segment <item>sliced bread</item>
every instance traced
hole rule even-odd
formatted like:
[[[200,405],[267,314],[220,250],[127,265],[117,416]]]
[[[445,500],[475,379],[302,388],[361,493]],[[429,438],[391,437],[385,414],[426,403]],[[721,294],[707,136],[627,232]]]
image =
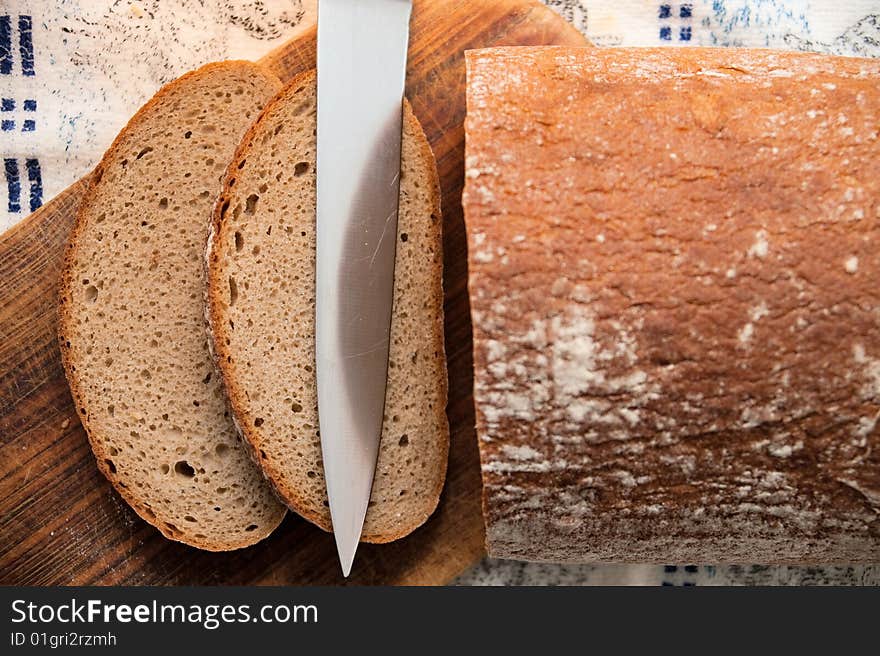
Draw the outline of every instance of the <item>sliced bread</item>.
[[[313,72],[300,75],[269,105],[243,141],[229,167],[223,195],[215,210],[214,229],[208,252],[208,307],[215,352],[236,422],[268,478],[293,510],[327,531],[331,529],[322,464],[317,409],[314,340],[316,157],[316,80]],[[405,536],[424,522],[436,507],[445,477],[448,449],[448,426],[445,411],[447,387],[443,335],[442,249],[438,178],[433,154],[419,124],[407,104],[404,123],[395,288],[386,413],[372,495],[363,532],[363,541],[386,542]]]
[[[97,168],[71,234],[60,286],[59,332],[63,362],[76,405],[102,472],[137,513],[169,538],[208,550],[229,550],[251,545],[270,534],[286,513],[238,438],[228,414],[222,388],[211,359],[205,326],[203,257],[213,203],[219,194],[224,170],[243,134],[267,101],[282,87],[280,81],[263,69],[246,61],[208,65],[164,87],[124,128]]]

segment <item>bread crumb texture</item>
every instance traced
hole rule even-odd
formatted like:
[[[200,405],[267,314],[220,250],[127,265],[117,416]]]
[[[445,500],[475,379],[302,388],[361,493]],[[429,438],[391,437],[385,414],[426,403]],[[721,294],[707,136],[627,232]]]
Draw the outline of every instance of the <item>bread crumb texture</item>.
[[[215,216],[215,230],[209,255],[209,303],[215,350],[237,422],[265,473],[292,509],[327,531],[331,526],[321,458],[314,351],[316,155],[316,95],[314,72],[296,78],[269,107],[243,143],[229,169],[225,194]],[[364,541],[385,542],[402,537],[421,525],[436,507],[445,476],[448,447],[445,358],[443,340],[442,246],[438,180],[432,153],[420,127],[407,105],[405,112],[393,314],[385,417],[376,474],[363,532]]]
[[[224,170],[247,127],[281,86],[276,77],[245,61],[208,65],[166,86],[131,120],[100,163],[72,233],[61,284],[60,335],[63,359],[78,410],[102,471],[138,513],[170,538],[208,550],[228,550],[250,545],[270,534],[285,513],[236,434],[209,351],[204,310],[204,253],[213,205],[220,191]]]
[[[470,287],[474,334],[475,393],[489,553],[498,557],[552,561],[677,562],[854,562],[880,559],[880,261],[880,144],[880,62],[815,55],[733,50],[516,48],[469,52],[465,211],[469,243]]]

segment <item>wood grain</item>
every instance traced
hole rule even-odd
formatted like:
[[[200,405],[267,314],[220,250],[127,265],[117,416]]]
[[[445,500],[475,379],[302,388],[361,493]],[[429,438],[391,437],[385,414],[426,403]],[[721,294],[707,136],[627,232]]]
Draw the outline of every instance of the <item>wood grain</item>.
[[[143,584],[166,585],[229,584],[342,584],[332,537],[292,514],[270,538],[250,549],[227,553],[207,553],[167,540],[130,510],[97,470],[62,373],[55,335],[56,282],[64,246],[86,182],[82,179],[0,238],[0,468],[0,584]],[[446,341],[450,381],[449,416],[452,432],[449,474],[441,505],[427,524],[405,539],[389,545],[361,545],[350,584],[443,584],[477,560],[483,552],[479,465],[473,425],[471,332],[467,290],[466,242],[460,201],[463,179],[465,88],[464,50],[495,45],[587,45],[582,36],[555,14],[533,0],[421,0],[414,4],[406,91],[434,149],[440,171],[444,219]],[[315,65],[315,29],[311,29],[261,60],[284,80]]]

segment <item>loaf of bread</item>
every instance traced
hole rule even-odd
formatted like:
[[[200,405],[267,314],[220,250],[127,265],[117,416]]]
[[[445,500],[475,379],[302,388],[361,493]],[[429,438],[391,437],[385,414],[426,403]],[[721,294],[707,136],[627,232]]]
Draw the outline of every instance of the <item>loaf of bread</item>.
[[[266,103],[282,88],[279,79],[248,61],[208,65],[164,87],[124,128],[96,169],[72,231],[60,286],[60,337],[63,362],[77,409],[102,471],[136,512],[170,538],[207,550],[228,550],[250,545],[269,535],[286,513],[236,435],[210,354],[204,314],[204,255],[213,204],[221,190],[222,175],[244,133]]]
[[[497,557],[547,561],[684,562],[850,562],[880,560],[880,80],[880,62],[817,55],[734,50],[516,48],[469,52],[465,209],[474,336],[475,400],[482,465],[488,552]]]
[[[316,83],[314,71],[295,78],[269,106],[245,138],[228,169],[223,196],[217,205],[208,260],[208,305],[214,350],[237,425],[269,480],[290,508],[327,531],[331,530],[318,427],[314,334],[316,163]],[[369,542],[387,542],[407,535],[425,521],[437,505],[445,477],[448,451],[447,392],[443,331],[442,248],[438,177],[433,153],[408,103],[405,108],[393,311],[384,422],[376,473],[362,538]]]

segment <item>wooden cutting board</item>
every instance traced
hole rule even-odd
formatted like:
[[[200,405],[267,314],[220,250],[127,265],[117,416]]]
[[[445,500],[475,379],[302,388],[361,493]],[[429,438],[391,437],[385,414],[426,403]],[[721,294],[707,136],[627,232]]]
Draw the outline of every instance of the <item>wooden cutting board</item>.
[[[166,539],[132,512],[98,471],[67,389],[56,343],[56,282],[64,246],[85,184],[81,180],[0,238],[0,584],[188,584],[342,584],[332,537],[291,513],[272,536],[254,547],[230,553],[206,553]],[[445,584],[483,555],[479,463],[473,424],[471,334],[467,288],[466,243],[460,199],[463,181],[465,94],[464,50],[497,45],[587,45],[583,37],[557,15],[533,0],[416,0],[412,22],[406,92],[435,152],[441,179],[444,221],[446,342],[450,382],[449,416],[452,436],[448,481],[438,510],[428,523],[409,537],[389,545],[362,545],[349,584]],[[284,80],[315,65],[315,27],[260,60]]]

